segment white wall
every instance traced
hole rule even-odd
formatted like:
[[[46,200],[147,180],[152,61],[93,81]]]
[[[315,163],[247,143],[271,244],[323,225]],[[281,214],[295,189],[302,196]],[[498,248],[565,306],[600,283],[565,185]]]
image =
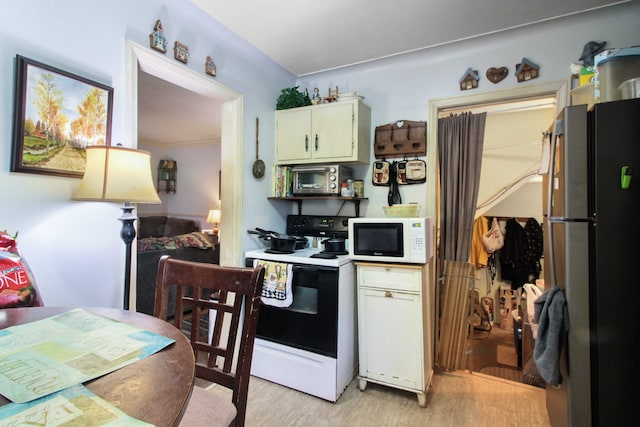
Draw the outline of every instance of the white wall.
[[[3,3],[3,24],[0,30],[0,127],[1,136],[0,163],[0,182],[2,186],[0,228],[19,233],[18,243],[35,276],[37,284],[47,305],[121,306],[124,271],[124,245],[119,236],[121,224],[117,219],[121,214],[118,204],[70,201],[80,179],[9,172],[13,121],[14,69],[15,55],[19,54],[113,87],[114,97],[112,142],[131,147],[137,142],[126,140],[128,116],[126,53],[127,39],[146,47],[156,19],[161,19],[170,48],[177,39],[189,46],[191,55],[188,67],[204,75],[205,56],[212,55],[217,65],[217,81],[243,94],[244,117],[243,132],[250,137],[240,152],[249,168],[255,154],[252,137],[255,116],[270,117],[281,88],[291,86],[296,79],[290,73],[229,32],[186,0],[148,0],[142,1],[114,0],[107,2],[92,0],[67,0],[60,2],[45,0],[24,0]],[[253,197],[243,204],[248,212],[257,212],[265,199]],[[192,209],[198,212],[209,207],[207,202]],[[265,187],[263,194],[267,193],[267,182],[256,185]],[[172,49],[165,56],[172,58]],[[254,223],[250,214],[247,222]]]
[[[312,91],[317,86],[324,95],[329,87],[339,86],[340,92],[358,90],[372,110],[372,142],[373,138],[373,128],[400,120],[428,121],[429,100],[466,95],[483,91],[520,87],[544,82],[563,81],[570,77],[569,65],[580,57],[585,44],[590,40],[607,41],[609,47],[627,47],[640,43],[640,1],[608,8],[470,40],[332,71],[306,76],[299,79],[299,85]],[[365,194],[370,200],[362,205],[363,216],[383,216],[382,206],[386,204],[387,187],[374,187],[371,183],[371,166],[359,171],[365,182]],[[435,182],[422,185],[404,186],[400,189],[403,202],[427,203],[427,191],[435,191]],[[519,64],[524,56],[540,66],[540,78],[519,84],[514,75],[515,64]],[[460,91],[458,81],[469,67],[478,71],[481,77],[477,90]],[[493,84],[485,78],[487,68],[504,66],[509,69],[509,75],[501,83]],[[427,140],[428,154],[435,155],[434,142]],[[435,122],[426,126],[436,126]]]
[[[177,39],[190,47],[192,60],[186,66],[204,74],[202,61],[210,54],[216,62],[219,82],[243,94],[243,206],[240,230],[252,228],[282,229],[284,215],[295,212],[295,204],[265,200],[270,190],[270,179],[257,180],[251,176],[251,165],[255,159],[254,118],[260,117],[261,157],[269,167],[273,162],[274,105],[281,89],[296,84],[296,78],[238,39],[186,0],[161,0],[127,1],[67,0],[60,2],[45,0],[21,0],[4,4],[0,43],[0,106],[2,208],[0,212],[0,228],[20,231],[19,245],[30,265],[48,305],[78,305],[119,306],[122,296],[124,246],[119,237],[118,205],[69,201],[79,183],[78,179],[9,172],[12,135],[14,57],[20,54],[115,87],[113,141],[131,147],[133,142],[124,140],[127,109],[125,47],[127,38],[145,47],[156,19],[161,19],[171,44]],[[640,41],[640,1],[606,9],[464,42],[301,78],[299,83],[310,88],[317,86],[323,91],[338,84],[342,91],[358,89],[372,109],[372,136],[374,127],[401,119],[426,121],[430,99],[462,95],[457,82],[468,66],[483,72],[490,67],[507,65],[512,74],[496,86],[483,79],[477,92],[518,86],[513,77],[513,68],[524,56],[541,65],[539,82],[568,79],[568,66],[580,56],[584,44],[591,40],[607,40],[612,47],[632,46]],[[364,194],[371,199],[362,206],[364,215],[382,215],[382,207],[386,202],[386,188],[371,186],[370,168],[364,165],[359,172],[367,184]],[[426,191],[434,191],[434,183],[403,187],[403,201],[426,201]],[[339,206],[305,204],[304,213],[336,214]],[[242,249],[253,249],[259,245],[244,232]]]
[[[159,195],[162,201],[161,205],[138,205],[138,216],[160,214],[195,220],[200,223],[201,229],[211,229],[212,225],[205,222],[209,209],[220,208],[219,182],[220,160],[220,144],[192,144],[184,143],[177,145],[156,144],[140,141],[139,148],[146,150],[151,153],[154,180],[157,179],[157,164],[162,159],[174,159],[177,163],[177,188],[176,193],[169,193],[161,192]]]

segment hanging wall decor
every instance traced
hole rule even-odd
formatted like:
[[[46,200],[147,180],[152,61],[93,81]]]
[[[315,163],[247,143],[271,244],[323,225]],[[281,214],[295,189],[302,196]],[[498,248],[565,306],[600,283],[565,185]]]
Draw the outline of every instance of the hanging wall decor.
[[[497,68],[493,67],[488,68],[486,72],[486,76],[491,82],[495,84],[498,83],[508,76],[508,72],[509,72],[507,67],[502,66]]]
[[[426,121],[421,121],[400,120],[392,123],[375,127],[374,152],[377,159],[412,156],[426,156]]]
[[[479,75],[477,70],[473,70],[470,68],[468,68],[463,75],[459,80],[460,90],[465,90],[474,89],[478,87]]]
[[[520,64],[516,64],[516,70],[515,74],[519,83],[533,79],[538,78],[539,76],[539,66],[525,58],[523,58]]]
[[[189,50],[188,46],[185,45],[177,41],[176,41],[174,45],[174,55],[175,59],[186,64],[188,62],[189,56]]]
[[[86,147],[94,145],[111,145],[112,112],[113,106],[113,88],[91,80],[22,56],[16,55],[15,95],[15,117],[11,171],[82,178],[86,165]]]
[[[166,53],[167,41],[164,35],[163,28],[161,21],[157,20],[154,27],[154,31],[149,35],[150,41],[150,47],[154,49],[163,53]]]
[[[205,72],[210,75],[215,77],[216,75],[216,67],[214,62],[210,56],[206,56],[205,68]]]

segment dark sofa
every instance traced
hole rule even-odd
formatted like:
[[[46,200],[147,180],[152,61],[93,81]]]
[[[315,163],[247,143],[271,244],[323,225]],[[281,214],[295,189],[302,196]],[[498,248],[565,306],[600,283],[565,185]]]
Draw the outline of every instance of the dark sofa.
[[[209,236],[201,232],[198,224],[192,220],[163,216],[143,216],[138,219],[136,303],[136,311],[153,315],[158,262],[161,256],[168,255],[178,259],[219,264],[219,244],[213,244]],[[170,306],[173,306],[173,294],[170,299]]]

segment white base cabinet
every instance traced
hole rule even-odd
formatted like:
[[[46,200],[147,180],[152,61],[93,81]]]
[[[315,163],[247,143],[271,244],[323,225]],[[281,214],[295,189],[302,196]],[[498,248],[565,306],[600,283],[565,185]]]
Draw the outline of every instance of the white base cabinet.
[[[427,265],[391,264],[356,262],[358,303],[359,387],[364,392],[368,381],[417,393],[418,402],[421,407],[426,406],[426,394],[433,372],[432,366],[431,305],[427,269]]]

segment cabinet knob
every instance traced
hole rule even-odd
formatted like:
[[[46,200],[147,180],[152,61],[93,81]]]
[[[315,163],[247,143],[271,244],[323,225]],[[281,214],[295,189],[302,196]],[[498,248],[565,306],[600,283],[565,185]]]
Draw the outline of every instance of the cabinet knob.
[[[385,290],[385,298],[392,298],[393,296],[392,292],[387,290],[386,292]]]

